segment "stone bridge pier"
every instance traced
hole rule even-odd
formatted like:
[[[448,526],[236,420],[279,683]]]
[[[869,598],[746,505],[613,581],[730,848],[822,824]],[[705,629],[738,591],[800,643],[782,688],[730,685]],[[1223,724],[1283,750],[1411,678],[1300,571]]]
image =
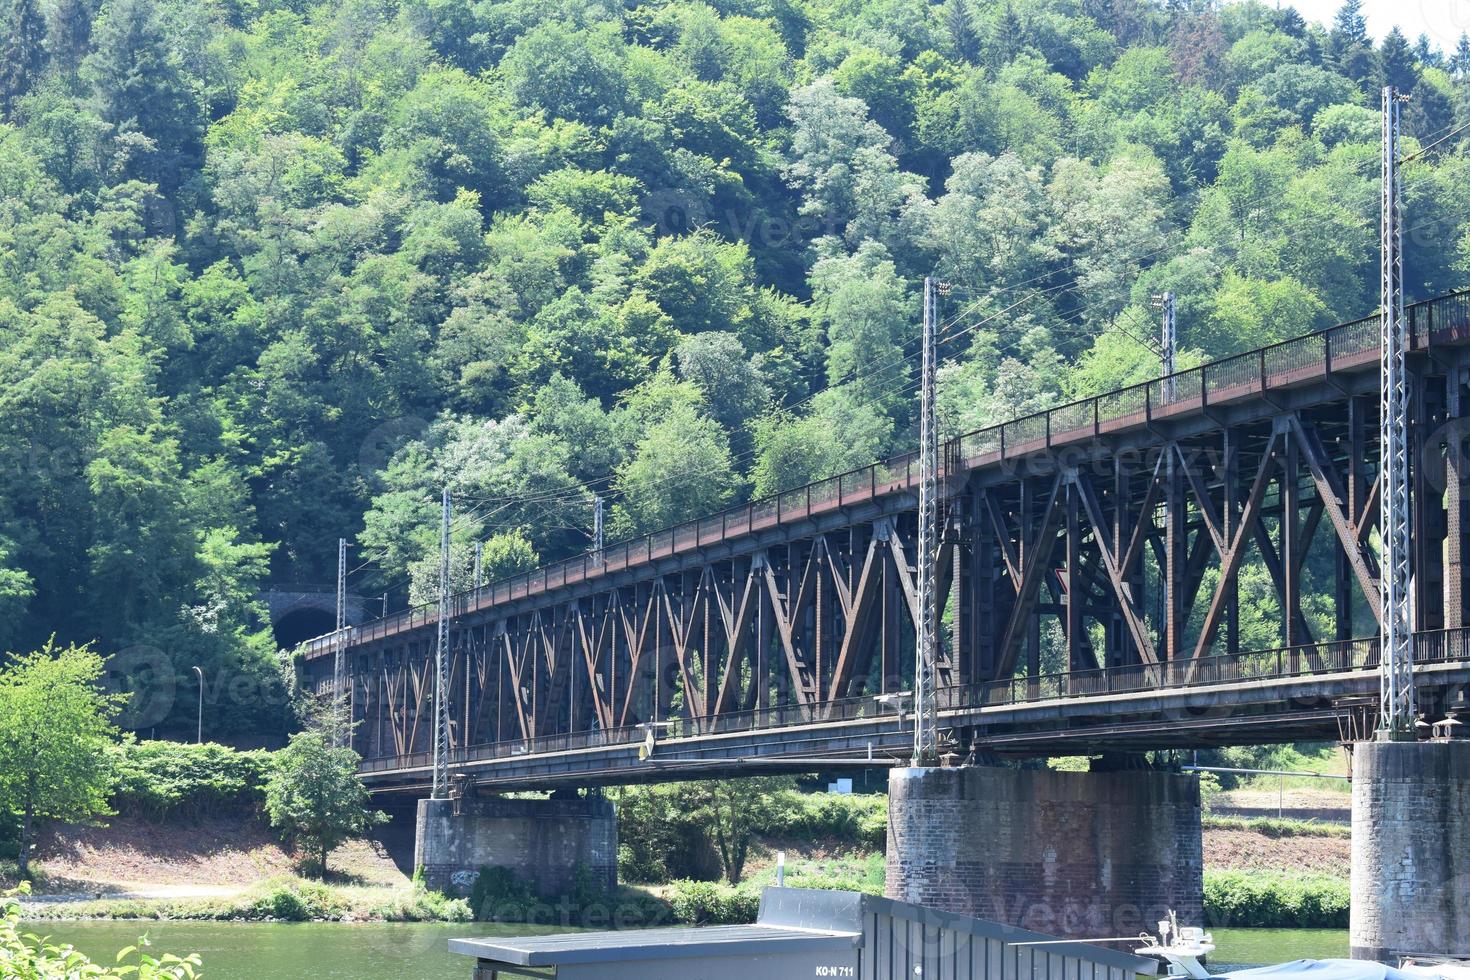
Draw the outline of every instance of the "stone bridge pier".
[[[467,896],[480,872],[487,868],[502,868],[513,872],[518,880],[545,899],[565,895],[580,881],[611,893],[616,888],[618,840],[615,806],[600,794],[555,793],[550,799],[512,799],[499,797],[419,800],[417,813],[414,865],[429,888]]]
[[[1146,769],[1080,772],[975,767],[894,769],[890,776],[886,895],[890,898],[1076,939],[1123,936],[1150,930],[1173,909],[1182,924],[1203,924],[1201,805],[1197,776]]]
[[[1444,740],[1427,742],[1361,742],[1353,750],[1350,946],[1353,957],[1397,965],[1401,955],[1470,956],[1470,741]]]

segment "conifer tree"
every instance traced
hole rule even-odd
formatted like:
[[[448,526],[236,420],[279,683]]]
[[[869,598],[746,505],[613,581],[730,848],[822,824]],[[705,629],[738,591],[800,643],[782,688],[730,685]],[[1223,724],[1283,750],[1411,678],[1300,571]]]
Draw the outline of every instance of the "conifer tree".
[[[1454,55],[1450,58],[1450,69],[1458,77],[1463,78],[1470,74],[1470,34],[1462,33],[1457,43]]]
[[[1362,12],[1362,0],[1345,0],[1335,16],[1331,34],[1344,45],[1368,46],[1369,42],[1365,18]]]
[[[35,0],[10,0],[5,12],[3,48],[0,52],[0,110],[8,117],[13,114],[16,101],[33,87],[44,69],[46,57],[45,42],[46,24]]]
[[[83,77],[92,84],[100,116],[120,132],[135,131],[153,141],[151,151],[133,166],[133,175],[157,184],[166,195],[177,189],[187,171],[198,165],[203,121],[199,100],[186,78],[154,3],[149,0],[110,0],[104,5],[94,31],[95,48],[83,63]]]
[[[83,60],[87,55],[91,39],[92,23],[96,13],[90,0],[57,0],[51,9],[48,36],[48,48],[53,64],[58,71],[68,76],[74,76],[79,70]]]
[[[947,0],[943,12],[944,20],[956,52],[966,61],[974,63],[978,60],[979,50],[979,41],[966,0]]]
[[[1371,40],[1368,35],[1361,0],[1346,0],[1337,12],[1328,38],[1327,61],[1342,74],[1361,84],[1373,78],[1375,74],[1375,62]]]
[[[1413,92],[1418,82],[1418,70],[1416,60],[1407,38],[1396,26],[1385,38],[1380,53],[1380,67],[1382,83],[1397,88],[1402,94],[1409,94]]]

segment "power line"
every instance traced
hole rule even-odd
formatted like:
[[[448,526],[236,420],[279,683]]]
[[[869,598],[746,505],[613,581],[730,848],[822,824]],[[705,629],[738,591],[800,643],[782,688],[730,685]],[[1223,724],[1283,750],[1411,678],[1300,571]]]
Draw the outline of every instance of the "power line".
[[[1399,161],[1400,165],[1417,160],[1451,139],[1470,128],[1470,121],[1456,127],[1453,131],[1430,144],[1409,155],[1402,157]]]

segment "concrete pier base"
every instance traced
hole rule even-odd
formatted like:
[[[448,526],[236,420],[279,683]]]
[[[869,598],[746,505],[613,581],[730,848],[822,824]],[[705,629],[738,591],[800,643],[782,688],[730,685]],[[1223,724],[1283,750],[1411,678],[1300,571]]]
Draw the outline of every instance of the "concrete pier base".
[[[1470,955],[1470,741],[1436,742],[1362,742],[1353,749],[1350,945],[1352,956],[1396,965],[1401,954]]]
[[[600,797],[537,799],[498,799],[462,800],[456,816],[454,800],[419,800],[415,839],[414,863],[430,888],[453,894],[468,894],[480,869],[491,867],[507,868],[544,897],[566,894],[581,873],[590,877],[591,883],[611,891],[617,884],[617,824],[614,804]]]
[[[1118,936],[1152,929],[1173,908],[1183,924],[1203,924],[1201,811],[1198,781],[1195,776],[1147,770],[1085,773],[969,767],[948,769],[894,769],[890,775],[886,897],[1071,938]]]

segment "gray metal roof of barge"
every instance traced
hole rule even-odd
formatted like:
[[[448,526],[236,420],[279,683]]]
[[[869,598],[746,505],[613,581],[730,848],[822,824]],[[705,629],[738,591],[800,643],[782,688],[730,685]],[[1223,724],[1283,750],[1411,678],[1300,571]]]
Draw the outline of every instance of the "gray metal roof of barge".
[[[949,929],[1008,944],[1045,942],[1045,952],[1084,960],[1130,973],[1155,973],[1157,961],[1080,941],[1061,942],[1042,933],[880,897],[849,892],[768,887],[762,897],[759,922],[752,925],[672,928],[517,937],[449,940],[450,951],[515,966],[538,967],[625,961],[849,950],[861,944],[865,919],[874,915],[920,923],[927,927]]]
[[[860,933],[817,931],[754,925],[691,927],[504,938],[452,939],[449,944],[450,951],[519,966],[554,966],[598,962],[735,955],[748,955],[752,950],[769,953],[852,949],[861,939]]]

